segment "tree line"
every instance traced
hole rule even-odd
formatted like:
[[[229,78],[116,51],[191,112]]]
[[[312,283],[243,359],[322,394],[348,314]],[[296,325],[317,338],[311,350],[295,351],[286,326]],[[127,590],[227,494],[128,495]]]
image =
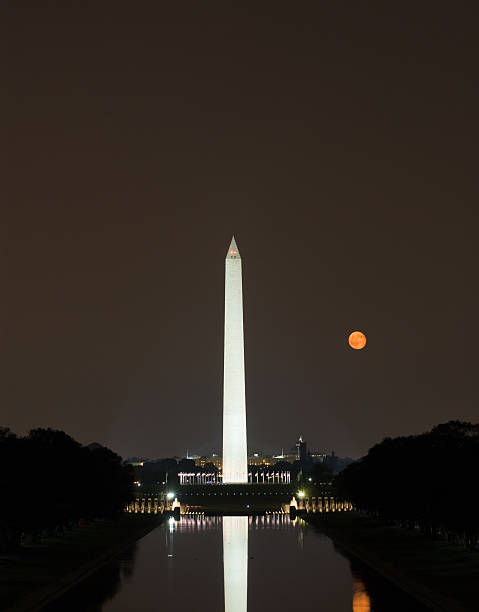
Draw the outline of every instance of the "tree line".
[[[41,533],[64,529],[82,520],[104,517],[113,517],[119,514],[131,498],[134,477],[132,468],[124,463],[120,457],[110,450],[98,444],[83,446],[62,431],[47,429],[33,429],[24,437],[17,436],[7,428],[0,428],[0,488],[2,492],[0,506],[0,551],[17,546],[23,537],[37,538]]]
[[[341,472],[336,478],[334,483],[337,495],[348,499],[359,509],[378,518],[396,522],[405,527],[420,529],[423,533],[463,541],[468,548],[476,548],[479,537],[479,425],[458,421],[451,421],[434,427],[430,432],[405,437],[387,438],[370,449],[367,455]]]

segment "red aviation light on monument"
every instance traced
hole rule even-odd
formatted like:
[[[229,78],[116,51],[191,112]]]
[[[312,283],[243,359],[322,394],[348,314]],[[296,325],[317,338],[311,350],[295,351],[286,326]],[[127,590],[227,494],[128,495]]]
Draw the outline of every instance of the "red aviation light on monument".
[[[234,237],[233,237],[227,253],[226,259],[241,259],[241,257]]]

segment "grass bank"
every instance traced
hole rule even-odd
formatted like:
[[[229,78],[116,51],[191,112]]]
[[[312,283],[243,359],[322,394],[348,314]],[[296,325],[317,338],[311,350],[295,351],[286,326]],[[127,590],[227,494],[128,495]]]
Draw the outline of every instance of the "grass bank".
[[[479,553],[472,553],[459,546],[440,540],[431,540],[419,533],[388,525],[356,513],[316,513],[303,516],[306,521],[333,539],[334,543],[367,565],[433,610],[446,612],[475,611],[479,610]]]
[[[15,553],[0,556],[0,610],[7,612],[31,612],[38,610],[95,571],[116,555],[161,523],[161,515],[123,515],[117,520],[96,520],[53,537],[43,539],[40,543],[23,546]]]

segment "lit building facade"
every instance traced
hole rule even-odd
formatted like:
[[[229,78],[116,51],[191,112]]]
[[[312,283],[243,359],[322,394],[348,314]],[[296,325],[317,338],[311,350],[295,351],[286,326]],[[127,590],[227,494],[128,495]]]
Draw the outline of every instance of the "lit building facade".
[[[222,470],[222,457],[219,455],[214,453],[210,456],[202,456],[197,460],[195,460],[196,465],[204,468],[207,464],[211,464],[215,466],[218,470]]]

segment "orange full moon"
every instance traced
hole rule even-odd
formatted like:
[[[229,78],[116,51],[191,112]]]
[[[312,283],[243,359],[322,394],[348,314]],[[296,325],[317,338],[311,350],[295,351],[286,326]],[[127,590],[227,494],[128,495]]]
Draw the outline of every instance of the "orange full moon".
[[[366,335],[359,331],[353,331],[349,336],[348,342],[351,348],[358,350],[364,348],[366,344]]]

